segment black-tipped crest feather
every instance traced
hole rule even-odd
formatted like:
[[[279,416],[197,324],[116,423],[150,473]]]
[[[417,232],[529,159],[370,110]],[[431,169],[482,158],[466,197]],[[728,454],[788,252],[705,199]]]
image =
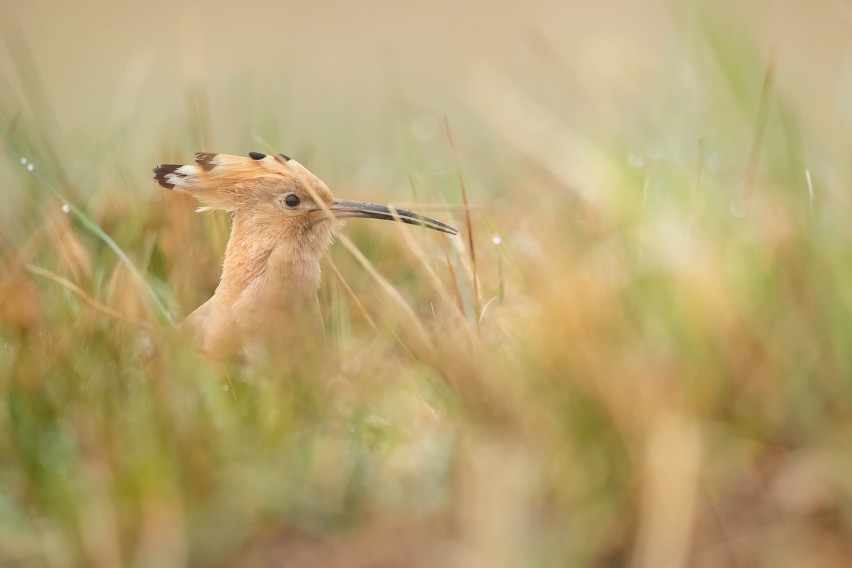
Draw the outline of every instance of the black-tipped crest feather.
[[[208,171],[212,170],[216,166],[213,162],[214,158],[219,154],[215,153],[205,152],[200,152],[195,154],[196,158],[196,163],[201,166],[204,171]]]
[[[166,177],[170,174],[173,174],[182,166],[177,164],[163,164],[153,169],[154,174],[154,179],[158,182],[161,187],[168,189],[174,189],[174,184],[167,181]]]

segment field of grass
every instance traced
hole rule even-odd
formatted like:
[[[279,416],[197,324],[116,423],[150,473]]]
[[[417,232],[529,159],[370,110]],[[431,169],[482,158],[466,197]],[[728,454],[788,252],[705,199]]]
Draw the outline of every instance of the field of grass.
[[[629,22],[639,36],[567,53],[557,20],[543,21],[497,48],[509,56],[436,81],[404,52],[381,53],[361,72],[332,56],[339,80],[313,76],[307,51],[290,67],[283,53],[239,54],[248,61],[219,69],[183,26],[180,40],[135,57],[101,56],[120,76],[98,76],[97,60],[52,61],[39,3],[4,6],[0,68],[0,466],[0,567],[606,566],[727,566],[818,567],[852,565],[852,162],[852,17],[840,3],[819,2],[773,27],[758,26],[758,14],[688,3],[649,3],[647,20]],[[290,153],[327,182],[337,196],[405,205],[459,227],[458,238],[397,224],[352,220],[323,263],[322,305],[327,341],[281,345],[289,357],[273,367],[208,361],[174,326],[214,291],[229,228],[227,216],[195,213],[192,200],[161,190],[149,177],[158,162],[189,162],[195,150],[245,154],[251,150]],[[212,35],[225,23],[214,18],[195,32]],[[454,52],[430,62],[439,67],[463,56]]]

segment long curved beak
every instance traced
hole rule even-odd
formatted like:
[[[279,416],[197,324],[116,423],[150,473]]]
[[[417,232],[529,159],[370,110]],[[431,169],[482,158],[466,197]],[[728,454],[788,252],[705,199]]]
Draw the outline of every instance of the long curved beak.
[[[371,203],[340,199],[334,199],[330,207],[331,212],[338,218],[360,217],[374,219],[397,221],[409,224],[421,226],[453,235],[457,235],[458,231],[452,227],[434,219],[403,209],[389,208],[385,206]]]

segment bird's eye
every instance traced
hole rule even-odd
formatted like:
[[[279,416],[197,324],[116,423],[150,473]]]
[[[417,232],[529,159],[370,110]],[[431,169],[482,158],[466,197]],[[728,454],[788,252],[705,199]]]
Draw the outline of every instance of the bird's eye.
[[[285,205],[289,208],[295,208],[300,204],[301,200],[297,195],[293,194],[288,194],[284,199]]]

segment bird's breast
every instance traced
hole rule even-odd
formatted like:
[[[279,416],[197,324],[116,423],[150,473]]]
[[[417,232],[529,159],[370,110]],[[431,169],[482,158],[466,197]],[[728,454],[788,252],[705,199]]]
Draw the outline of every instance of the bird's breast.
[[[290,330],[314,325],[313,320],[320,317],[317,311],[317,293],[320,283],[320,273],[319,262],[315,266],[305,263],[289,263],[269,266],[263,275],[247,286],[233,303],[231,309],[233,320],[246,336],[276,338],[290,333]]]

